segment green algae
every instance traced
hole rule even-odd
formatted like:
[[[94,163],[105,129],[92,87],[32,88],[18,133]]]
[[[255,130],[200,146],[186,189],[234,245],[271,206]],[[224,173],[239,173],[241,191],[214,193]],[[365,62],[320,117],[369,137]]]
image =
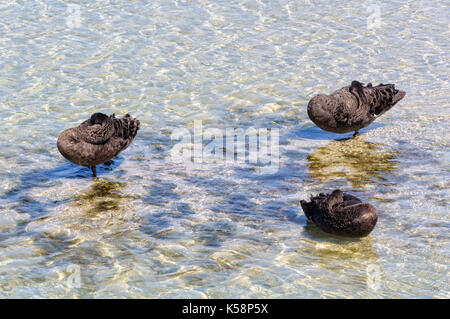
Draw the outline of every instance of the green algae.
[[[361,188],[370,183],[387,184],[385,175],[395,172],[397,162],[397,158],[400,152],[396,150],[389,150],[383,147],[382,143],[374,143],[365,141],[361,136],[353,139],[342,141],[332,141],[326,145],[319,148],[307,157],[310,176],[319,181],[331,181],[342,178],[347,180],[356,188]]]

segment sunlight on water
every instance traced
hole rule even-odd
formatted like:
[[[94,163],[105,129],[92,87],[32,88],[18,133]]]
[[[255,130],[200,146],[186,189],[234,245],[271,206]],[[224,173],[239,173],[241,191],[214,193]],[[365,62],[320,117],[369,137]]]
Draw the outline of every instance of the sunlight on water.
[[[169,298],[264,298],[345,297],[352,298],[449,297],[449,119],[449,6],[443,1],[386,1],[369,6],[364,2],[224,0],[104,1],[8,1],[0,2],[0,240],[0,297],[30,298],[49,297],[80,298],[123,297]],[[278,128],[280,161],[276,174],[260,174],[258,165],[245,162],[209,165],[176,163],[171,160],[172,132],[183,127],[192,133],[196,119],[207,128]],[[356,79],[366,83],[393,83],[407,92],[406,98],[353,139],[346,140],[352,133],[340,135],[321,131],[307,118],[306,105],[313,95],[334,91]],[[76,125],[98,111],[119,116],[129,113],[141,121],[141,129],[133,143],[110,166],[98,166],[98,179],[92,179],[90,169],[69,163],[57,152],[56,139],[63,130]],[[299,202],[318,192],[328,192],[338,187],[374,204],[379,213],[378,224],[370,236],[357,240],[340,238],[326,234],[305,219]]]

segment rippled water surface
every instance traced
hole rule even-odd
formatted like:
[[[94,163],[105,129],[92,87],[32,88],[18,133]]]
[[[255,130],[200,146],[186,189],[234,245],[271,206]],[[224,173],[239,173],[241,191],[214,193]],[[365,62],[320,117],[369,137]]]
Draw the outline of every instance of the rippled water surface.
[[[7,0],[0,2],[0,297],[48,297],[81,298],[104,297],[191,297],[195,298],[250,297],[348,297],[352,298],[449,297],[449,103],[449,1],[333,1],[199,0],[129,1],[121,0],[87,1],[29,1]],[[279,128],[280,138],[280,164],[276,174],[259,174],[257,165],[236,162],[231,165],[188,165],[172,162],[170,152],[177,141],[171,141],[171,132],[182,127],[192,130],[194,121],[202,121],[204,128]],[[306,104],[313,95],[346,86],[353,80],[392,83],[407,91],[408,96],[354,139],[338,141],[352,134],[340,135],[320,131],[307,117]],[[112,166],[98,166],[99,179],[93,180],[88,169],[66,162],[55,146],[60,131],[79,124],[97,110],[123,116],[127,111],[141,120],[141,130],[132,145],[117,158]],[[347,190],[378,207],[379,221],[371,235],[358,241],[328,236],[306,220],[298,202],[317,192],[327,192],[337,188]]]

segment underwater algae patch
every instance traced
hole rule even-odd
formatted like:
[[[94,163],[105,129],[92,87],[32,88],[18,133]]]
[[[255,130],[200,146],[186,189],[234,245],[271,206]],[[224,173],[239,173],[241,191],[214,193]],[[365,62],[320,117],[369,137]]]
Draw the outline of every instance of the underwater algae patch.
[[[389,150],[383,147],[382,143],[374,143],[366,141],[360,136],[349,140],[332,141],[326,145],[319,148],[307,157],[310,177],[320,181],[331,181],[335,179],[344,178],[348,180],[354,188],[361,188],[369,183],[388,184],[383,174],[391,174],[396,168],[397,162],[397,158],[401,151]]]
[[[78,207],[84,207],[87,212],[90,213],[103,212],[111,210],[118,210],[120,207],[123,199],[136,199],[136,196],[124,195],[120,192],[127,186],[127,183],[111,181],[106,179],[102,179],[96,181],[87,191],[75,196],[74,204]]]

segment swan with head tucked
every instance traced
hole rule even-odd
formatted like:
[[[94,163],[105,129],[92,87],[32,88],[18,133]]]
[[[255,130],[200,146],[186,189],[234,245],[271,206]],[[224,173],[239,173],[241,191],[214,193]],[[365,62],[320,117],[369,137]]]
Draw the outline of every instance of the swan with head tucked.
[[[108,116],[102,113],[94,113],[90,118],[76,127],[70,128],[62,132],[57,141],[57,146],[60,153],[68,160],[78,165],[90,167],[95,178],[96,174],[96,166],[110,161],[116,157],[122,151],[128,147],[135,137],[140,126],[139,120],[132,118],[127,114],[122,118],[116,118],[114,114]]]
[[[374,86],[370,83],[365,86],[361,83],[357,81],[353,81],[350,86],[343,87],[329,95],[321,94],[314,96],[308,103],[307,110],[309,118],[321,129],[337,133],[345,133],[355,131],[354,136],[357,135],[359,130],[367,126],[391,108],[405,96],[407,92],[396,89],[394,84],[381,84]]]
[[[368,235],[374,228],[378,219],[377,209],[369,203],[364,203],[355,196],[345,193],[340,190],[335,190],[330,194],[320,194],[316,196],[312,196],[310,202],[306,202],[305,200],[301,200],[301,205],[304,212],[308,219],[315,223],[319,228],[328,233],[348,237],[363,237]]]

